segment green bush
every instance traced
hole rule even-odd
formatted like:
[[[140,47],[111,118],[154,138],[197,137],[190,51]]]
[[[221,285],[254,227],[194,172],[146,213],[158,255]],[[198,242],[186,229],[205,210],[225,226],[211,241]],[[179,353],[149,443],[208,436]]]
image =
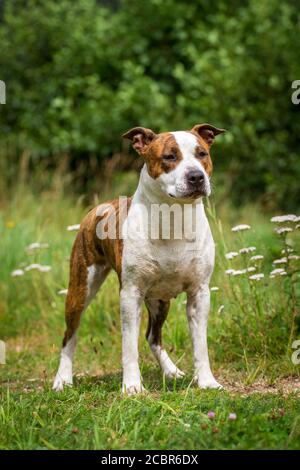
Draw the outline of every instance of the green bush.
[[[158,130],[185,129],[199,122],[210,122],[229,130],[214,151],[216,168],[232,198],[238,202],[248,199],[259,198],[270,205],[294,208],[299,204],[300,196],[299,182],[300,176],[298,128],[299,108],[291,103],[291,81],[300,79],[299,40],[300,13],[295,1],[255,0],[250,2],[203,0],[188,2],[181,0],[125,0],[118,2],[97,2],[93,0],[46,0],[11,0],[4,3],[0,28],[0,78],[7,83],[7,105],[1,107],[0,125],[5,136],[1,138],[2,143],[8,141],[16,146],[18,155],[25,148],[35,160],[51,155],[55,163],[62,153],[69,153],[75,161],[93,153],[100,162],[122,149],[120,134],[133,125],[143,125]]]

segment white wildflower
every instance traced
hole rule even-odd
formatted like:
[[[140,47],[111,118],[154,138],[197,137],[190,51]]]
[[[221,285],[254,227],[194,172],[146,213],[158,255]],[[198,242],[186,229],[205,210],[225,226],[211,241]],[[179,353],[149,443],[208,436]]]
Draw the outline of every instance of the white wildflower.
[[[272,278],[273,278],[280,275],[286,275],[286,273],[284,269],[282,268],[278,268],[271,271],[270,276]]]
[[[292,253],[294,250],[291,248],[288,248],[281,250],[282,255],[283,254],[288,253]]]
[[[39,269],[40,265],[41,264],[34,263],[32,264],[31,264],[26,267],[25,266],[25,271],[29,271],[35,269]]]
[[[286,262],[288,261],[286,257],[282,257],[284,258],[277,259],[273,261],[274,266],[275,265],[288,263]]]
[[[47,272],[51,271],[52,267],[50,266],[44,265],[40,265],[38,269],[41,272]]]
[[[67,227],[67,231],[78,231],[80,227],[80,224],[73,224],[75,225],[70,225]]]
[[[264,259],[264,256],[262,255],[253,255],[255,256],[251,256],[250,260],[253,261],[258,261]]]
[[[236,257],[237,255],[238,257],[238,252],[230,252],[226,254],[225,257],[229,260],[230,260]]]
[[[245,269],[241,270],[234,270],[234,273],[233,271],[232,276],[237,276],[241,275],[246,274],[247,270]]]
[[[293,228],[287,227],[284,227],[280,228],[275,228],[274,231],[278,234],[280,235],[286,233],[294,231],[291,229]]]
[[[231,230],[233,232],[237,232],[241,231],[248,230],[251,228],[249,225],[245,224],[241,224],[241,225],[234,226]]]
[[[11,275],[12,277],[16,277],[24,275],[24,270],[20,269],[17,269],[13,271],[12,270]]]
[[[219,287],[215,286],[210,288],[211,292],[215,292],[219,291]]]
[[[297,216],[293,214],[287,214],[289,215],[276,216],[271,218],[271,222],[276,223],[282,223],[291,222],[295,222],[297,218]]]
[[[67,295],[68,291],[68,289],[62,289],[58,291],[57,294],[63,296],[63,295]]]
[[[257,268],[253,266],[251,266],[247,268],[247,272],[252,272],[256,271]]]
[[[257,274],[256,274],[249,276],[249,279],[252,280],[259,281],[264,278],[264,274],[263,273],[259,273]]]
[[[299,260],[300,258],[300,256],[296,255],[289,255],[288,258],[290,260]]]
[[[225,307],[223,306],[225,305],[221,305],[218,310],[217,313],[220,314],[221,314]]]
[[[239,250],[240,255],[241,254],[245,254],[250,253],[256,251],[256,247],[250,247],[252,246],[244,248],[243,248]]]
[[[287,274],[287,272],[283,271],[285,272],[281,272],[280,275],[281,276],[286,276]]]
[[[44,243],[34,242],[35,243],[31,243],[29,246],[28,245],[26,249],[29,251],[33,251],[41,248],[48,248],[49,246],[49,244],[48,243]]]
[[[232,275],[233,274],[235,270],[233,269],[229,269],[225,271],[227,273],[225,274]]]
[[[43,265],[36,263],[32,263],[34,264],[31,264],[26,267],[25,266],[25,271],[38,270],[41,272],[48,272],[52,269],[51,266]]]

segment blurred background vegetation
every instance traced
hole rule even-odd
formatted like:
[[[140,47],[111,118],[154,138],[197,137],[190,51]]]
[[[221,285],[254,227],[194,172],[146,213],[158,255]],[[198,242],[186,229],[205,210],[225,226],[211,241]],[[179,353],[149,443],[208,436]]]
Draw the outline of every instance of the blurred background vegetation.
[[[291,104],[292,81],[300,78],[300,14],[298,1],[262,0],[241,1],[197,0],[190,2],[179,0],[59,0],[5,0],[0,3],[0,79],[5,81],[7,89],[7,104],[0,107],[1,144],[0,167],[2,196],[17,181],[31,185],[38,170],[42,188],[52,181],[53,170],[59,168],[66,175],[69,188],[74,191],[91,193],[109,183],[112,174],[134,169],[139,162],[119,136],[135,124],[150,127],[156,131],[186,129],[197,123],[208,122],[228,129],[229,133],[221,137],[213,151],[216,177],[222,198],[228,197],[237,204],[257,200],[267,209],[295,209],[300,202],[299,121],[300,106]]]

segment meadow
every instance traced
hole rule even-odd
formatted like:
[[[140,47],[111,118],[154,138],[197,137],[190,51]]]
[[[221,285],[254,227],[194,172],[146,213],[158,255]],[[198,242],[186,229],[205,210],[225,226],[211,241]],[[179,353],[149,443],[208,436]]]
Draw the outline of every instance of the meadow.
[[[234,207],[220,198],[207,200],[206,207],[216,244],[216,267],[211,283],[211,310],[208,332],[210,359],[216,378],[225,388],[220,391],[197,390],[192,380],[192,354],[185,312],[185,295],[174,300],[163,332],[164,343],[172,358],[186,373],[185,379],[175,381],[164,379],[145,340],[147,316],[144,310],[140,339],[141,370],[147,394],[133,397],[121,397],[121,346],[118,283],[115,274],[110,275],[95,300],[85,313],[80,330],[75,363],[75,385],[58,394],[50,390],[57,366],[64,327],[64,293],[68,280],[68,260],[76,231],[68,231],[66,227],[79,223],[89,208],[108,197],[133,193],[138,176],[133,172],[122,176],[117,175],[110,189],[89,199],[72,195],[67,190],[66,176],[54,173],[52,183],[47,190],[37,190],[19,182],[12,190],[2,191],[0,219],[1,246],[0,321],[0,339],[6,342],[6,364],[1,366],[0,449],[231,449],[300,448],[300,373],[294,341],[299,339],[299,253],[299,222],[294,217],[270,222],[277,213],[268,214],[257,205]]]

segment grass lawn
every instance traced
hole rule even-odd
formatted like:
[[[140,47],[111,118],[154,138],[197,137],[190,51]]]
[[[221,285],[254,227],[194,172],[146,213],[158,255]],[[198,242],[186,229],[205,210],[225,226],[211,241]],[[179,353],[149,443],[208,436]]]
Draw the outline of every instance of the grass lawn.
[[[23,189],[1,203],[0,224],[1,241],[0,302],[0,338],[6,342],[6,365],[0,365],[1,396],[0,407],[0,449],[285,449],[300,449],[300,366],[292,363],[293,341],[300,338],[298,327],[299,275],[297,260],[288,261],[287,275],[270,278],[269,274],[274,268],[271,262],[285,255],[281,251],[288,248],[299,254],[299,230],[282,237],[275,234],[268,215],[262,215],[256,207],[233,211],[224,206],[218,207],[218,218],[210,205],[208,209],[217,249],[216,268],[212,281],[212,302],[209,326],[209,346],[212,368],[217,378],[226,388],[221,391],[197,390],[192,382],[192,355],[185,313],[185,295],[174,300],[164,330],[164,343],[172,358],[186,373],[186,377],[178,382],[165,381],[149,350],[145,337],[147,318],[143,315],[140,342],[141,368],[147,395],[132,397],[121,397],[121,346],[118,287],[116,275],[110,275],[96,299],[85,313],[78,337],[78,348],[75,358],[75,386],[59,394],[52,391],[51,386],[57,368],[64,327],[64,296],[57,294],[67,286],[70,249],[76,233],[67,231],[66,226],[80,222],[88,208],[80,199],[75,201],[57,190],[36,195]],[[260,281],[249,280],[250,273],[230,276],[225,271],[229,269],[241,270],[255,264],[255,273],[262,273],[266,276]],[[254,252],[227,260],[224,253],[251,246],[255,248]],[[33,263],[38,263],[52,267],[50,272],[25,271],[25,267]],[[230,226],[245,222],[252,227],[244,233],[231,233]],[[25,249],[32,242],[48,243],[50,247],[37,250]],[[24,275],[12,277],[11,273],[17,269],[24,270]],[[253,255],[264,255],[264,260],[250,260]],[[127,194],[117,186],[115,194]],[[210,411],[214,412],[214,418],[207,417]]]

